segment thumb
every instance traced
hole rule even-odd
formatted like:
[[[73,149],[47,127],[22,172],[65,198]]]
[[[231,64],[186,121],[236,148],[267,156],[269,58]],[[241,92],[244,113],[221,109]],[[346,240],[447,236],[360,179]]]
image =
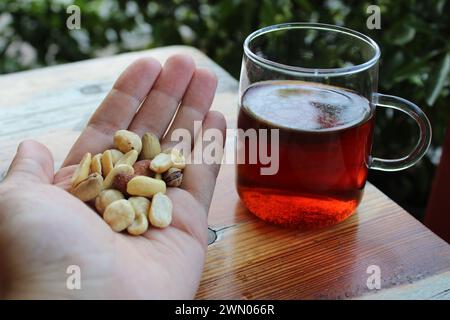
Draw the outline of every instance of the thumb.
[[[14,180],[18,182],[29,181],[48,184],[53,182],[54,171],[53,162],[53,158],[47,147],[40,143],[32,140],[26,140],[21,143],[7,173],[6,179],[10,180]]]

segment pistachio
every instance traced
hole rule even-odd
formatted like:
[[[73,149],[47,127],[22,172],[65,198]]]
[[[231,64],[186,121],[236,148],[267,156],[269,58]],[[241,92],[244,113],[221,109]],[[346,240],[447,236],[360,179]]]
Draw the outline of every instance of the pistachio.
[[[98,154],[97,154],[93,157],[92,158],[90,166],[90,169],[92,173],[97,173],[101,175],[102,175],[102,171],[101,160],[102,154],[100,153]]]
[[[102,176],[97,173],[93,173],[88,176],[85,180],[79,183],[76,187],[72,189],[71,193],[76,197],[85,202],[92,200],[102,191],[103,187],[103,180]]]
[[[152,159],[161,152],[161,146],[158,137],[152,133],[148,132],[143,135],[142,140],[142,147],[141,158],[144,159],[150,160]]]
[[[162,175],[162,179],[165,181],[167,186],[170,187],[178,187],[181,185],[183,177],[183,173],[182,173],[181,169],[176,168],[172,167]]]
[[[103,177],[106,177],[114,167],[112,160],[112,155],[111,150],[105,150],[102,155],[101,157],[101,161]]]
[[[71,183],[72,187],[76,186],[87,178],[89,174],[91,162],[91,153],[87,152],[82,158],[80,162],[72,176]]]

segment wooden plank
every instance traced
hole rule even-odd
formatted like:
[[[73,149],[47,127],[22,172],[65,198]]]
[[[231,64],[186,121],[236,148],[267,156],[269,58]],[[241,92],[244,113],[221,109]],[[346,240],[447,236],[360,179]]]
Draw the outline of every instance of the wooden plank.
[[[379,266],[381,273],[381,290],[409,284],[442,273],[442,279],[448,279],[450,267],[450,246],[426,228],[372,185],[368,183],[363,200],[355,215],[334,227],[306,232],[285,229],[265,223],[251,215],[240,202],[233,183],[233,166],[224,165],[217,183],[209,223],[218,233],[218,240],[209,247],[206,264],[197,298],[206,299],[344,299],[357,297],[371,292],[366,285],[368,276],[367,268],[372,265]],[[417,297],[428,298],[426,293],[416,292]],[[230,215],[230,209],[235,211]]]
[[[386,290],[376,292],[372,294],[367,294],[355,299],[362,300],[416,300],[420,299],[435,300],[450,300],[450,274],[448,271],[447,273],[432,277],[409,284],[391,288]]]
[[[212,228],[217,231],[218,238],[209,248],[204,272],[197,298],[252,299],[262,298],[285,299],[333,299],[383,297],[446,298],[449,289],[450,246],[427,229],[373,186],[368,183],[364,198],[356,214],[336,226],[316,231],[303,232],[278,227],[264,223],[250,214],[240,202],[234,186],[234,165],[224,165],[220,173],[210,212],[209,221]],[[212,107],[225,113],[229,127],[235,127],[237,108],[237,81],[199,51],[189,47],[174,46],[98,59],[7,75],[0,76],[0,106],[2,113],[0,120],[0,172],[5,171],[19,142],[26,138],[34,138],[48,145],[55,157],[56,167],[61,163],[71,145],[81,131],[90,115],[104,97],[119,73],[137,57],[152,56],[164,62],[170,54],[183,52],[192,55],[198,65],[211,68],[217,73],[219,80],[218,92]],[[381,289],[375,293],[367,288],[366,281],[369,275],[366,271],[369,265],[378,265],[381,271]],[[226,145],[226,158],[233,159],[233,136],[230,135]]]

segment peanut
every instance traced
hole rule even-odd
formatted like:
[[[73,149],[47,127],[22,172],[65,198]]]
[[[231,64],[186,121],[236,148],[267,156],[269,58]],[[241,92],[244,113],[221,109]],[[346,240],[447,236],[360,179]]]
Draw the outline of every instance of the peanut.
[[[170,199],[164,194],[167,187],[177,187],[181,185],[183,177],[182,169],[186,167],[186,160],[181,152],[173,148],[161,152],[161,146],[157,136],[149,132],[141,138],[136,134],[127,130],[118,130],[114,135],[114,148],[92,156],[89,152],[85,154],[76,169],[71,179],[72,187],[70,191],[73,195],[95,207],[98,212],[113,230],[119,232],[126,229],[130,235],[140,235],[146,232],[151,224],[159,228],[163,228],[171,225],[173,205]]]
[[[134,222],[135,216],[135,212],[132,206],[129,201],[125,199],[121,199],[113,202],[107,206],[103,214],[103,218],[110,226],[113,230],[119,232],[124,230]]]
[[[71,192],[74,196],[85,202],[93,199],[102,191],[103,187],[103,180],[102,176],[97,173],[94,173],[89,175],[86,179],[78,184]]]
[[[147,216],[142,214],[136,214],[135,219],[132,224],[128,226],[127,230],[129,234],[137,236],[142,234],[146,232],[148,229],[148,223]]]
[[[150,164],[151,160],[139,160],[141,161],[137,161],[133,166],[134,170],[136,175],[141,175],[146,176],[153,177],[154,173],[152,172],[150,168]]]
[[[169,154],[161,153],[154,158],[153,159],[150,164],[150,169],[157,173],[162,173],[168,170],[173,165],[172,162],[171,157]]]
[[[103,177],[107,178],[106,177],[114,167],[112,160],[112,155],[111,150],[107,150],[103,152],[101,159],[101,163],[102,167]]]
[[[91,161],[90,168],[92,173],[97,173],[101,175],[102,175],[102,171],[101,160],[102,155],[100,152],[98,155],[97,153],[94,157],[93,156]]]
[[[160,153],[161,153],[161,146],[158,137],[152,133],[148,132],[143,135],[142,140],[142,149],[141,158],[144,159],[150,160],[152,159]]]
[[[139,153],[140,153],[142,149],[142,145],[141,138],[136,134],[130,131],[126,130],[118,130],[114,135],[114,146],[119,150],[124,153],[126,153],[130,151],[131,150],[135,150]]]
[[[115,178],[118,174],[126,174],[130,175],[134,174],[134,170],[131,166],[124,164],[120,164],[116,166],[115,166],[106,177],[103,184],[104,189],[112,188],[111,187]]]
[[[166,193],[166,185],[164,181],[148,177],[142,176],[136,176],[130,180],[127,185],[127,193],[131,195],[137,196],[150,197],[157,193]]]
[[[126,196],[128,196],[127,190],[127,186],[128,182],[136,175],[130,174],[119,174],[121,173],[117,174],[113,180],[112,187],[113,188],[120,191],[121,192]]]
[[[72,176],[71,183],[72,187],[75,187],[81,182],[88,178],[91,162],[91,153],[87,152],[82,158],[80,162]]]
[[[108,189],[100,192],[100,194],[96,197],[95,202],[95,206],[99,214],[103,214],[104,211],[108,205],[115,201],[119,200],[124,199],[124,196],[120,191],[112,189]]]
[[[136,214],[134,222],[127,229],[128,233],[135,235],[139,235],[147,231],[148,227],[148,222],[147,217],[149,210],[150,206],[150,202],[147,198],[141,197],[130,197],[128,200],[131,204]]]
[[[173,167],[180,169],[184,169],[186,165],[186,161],[185,158],[181,152],[175,149],[173,149],[171,153],[172,160],[173,164]]]
[[[131,150],[124,155],[116,162],[115,166],[122,165],[120,164],[125,164],[131,166],[133,166],[137,159],[139,154],[138,153],[136,150]]]
[[[150,204],[151,204],[150,200],[144,197],[131,197],[127,200],[130,202],[134,209],[136,214],[142,214],[146,216],[147,216],[150,208]]]
[[[180,169],[184,169],[186,165],[186,161],[184,155],[178,150],[174,148],[165,149],[163,153],[169,154],[171,156],[172,166],[173,167]]]
[[[171,168],[165,172],[162,177],[168,187],[178,187],[181,185],[183,177],[183,173],[182,173],[181,169],[180,169],[173,167]]]
[[[112,161],[113,165],[115,165],[120,158],[125,154],[120,151],[116,149],[110,149]]]
[[[172,212],[173,206],[171,200],[165,195],[161,193],[156,193],[153,197],[149,212],[148,218],[151,224],[156,227],[160,228],[164,228],[170,225],[172,218]]]

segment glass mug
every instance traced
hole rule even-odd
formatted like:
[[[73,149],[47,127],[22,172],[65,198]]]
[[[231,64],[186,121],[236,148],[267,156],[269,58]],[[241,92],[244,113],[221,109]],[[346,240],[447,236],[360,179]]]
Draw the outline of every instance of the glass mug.
[[[431,139],[431,126],[425,114],[413,103],[400,98],[377,93],[379,48],[373,40],[362,34],[346,28],[318,23],[288,23],[263,28],[249,35],[244,44],[244,53],[240,79],[238,127],[243,134],[238,134],[236,182],[240,198],[251,212],[264,220],[277,224],[308,229],[336,224],[354,213],[361,200],[369,169],[388,171],[402,170],[415,164],[427,152]],[[408,156],[393,160],[370,157],[376,107],[386,107],[402,111],[414,119],[420,129],[420,134],[416,147]],[[263,174],[263,168],[267,168],[267,161],[261,161],[261,151],[267,153],[278,165],[276,173]]]

